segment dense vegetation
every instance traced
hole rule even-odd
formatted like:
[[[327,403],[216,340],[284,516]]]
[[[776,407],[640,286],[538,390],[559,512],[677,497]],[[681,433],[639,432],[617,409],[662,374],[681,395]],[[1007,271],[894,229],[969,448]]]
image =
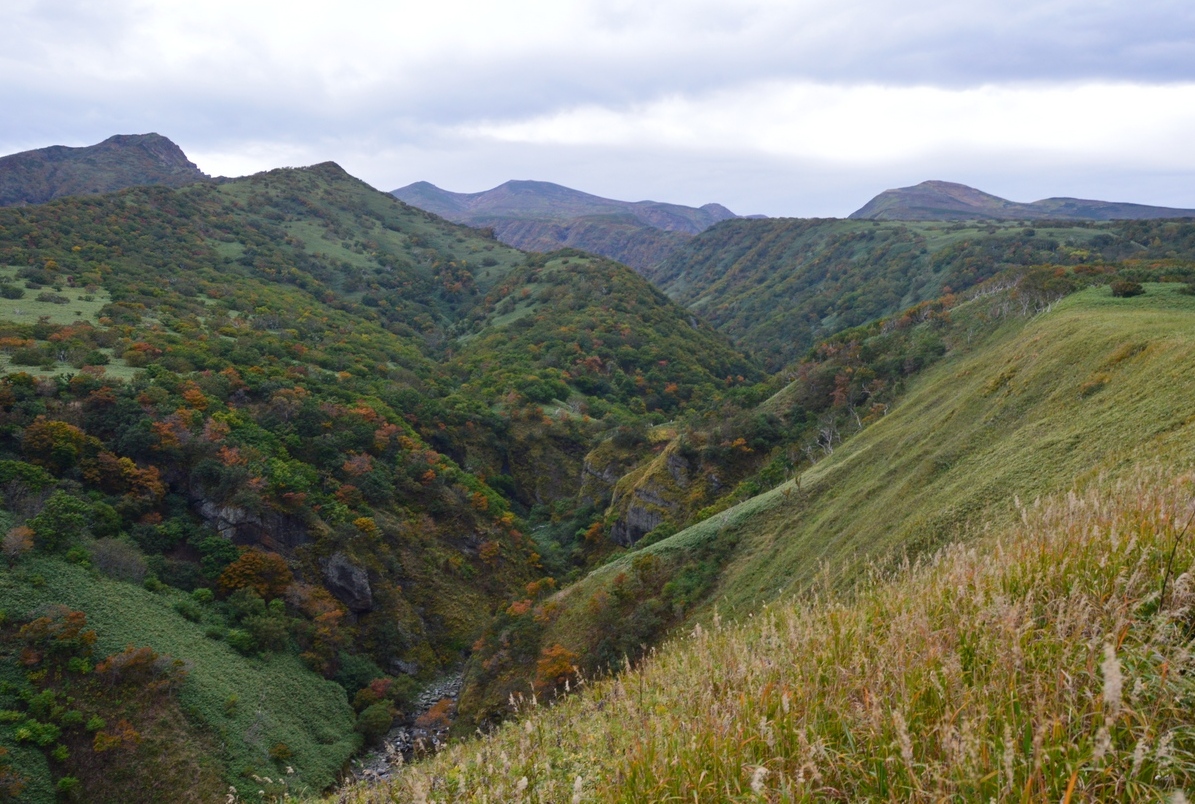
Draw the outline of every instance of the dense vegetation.
[[[491,229],[500,241],[526,251],[547,252],[574,247],[618,261],[641,271],[659,263],[695,235],[718,221],[734,217],[730,211],[714,203],[698,208],[655,202],[626,202],[598,197],[550,183],[531,181],[512,181],[480,193],[451,193],[423,181],[392,191],[395,196],[414,206],[470,226]]]
[[[1018,223],[886,223],[848,220],[742,219],[723,222],[704,232],[663,263],[644,274],[671,297],[699,313],[743,347],[759,355],[773,371],[797,359],[818,340],[951,292],[960,293],[1009,268],[1038,265],[1091,266],[1137,261],[1144,267],[1166,261],[1195,259],[1195,223],[1155,221],[1036,223],[1033,229]]]
[[[1192,551],[1184,526],[1190,512],[1190,427],[1195,418],[1195,345],[1189,326],[1195,302],[1182,285],[1144,283],[1142,295],[1118,298],[1103,284],[1024,308],[1009,290],[984,294],[952,308],[942,334],[951,345],[887,413],[788,483],[604,566],[557,595],[537,588],[505,612],[506,652],[538,651],[534,689],[540,703],[565,687],[588,689],[552,707],[521,711],[525,721],[408,770],[393,788],[358,789],[358,800],[404,800],[422,794],[441,800],[566,800],[580,776],[581,800],[821,798],[893,798],[899,800],[1064,798],[1147,799],[1192,785],[1184,658]],[[632,633],[654,617],[666,617],[711,564],[713,595],[695,618],[701,628],[649,655],[637,671],[609,680],[584,672],[594,636]],[[969,540],[909,574],[907,563],[964,538]],[[1041,495],[1057,495],[1043,506],[1020,505]],[[716,625],[732,616],[746,622],[731,629]],[[792,399],[801,381],[771,403]]]
[[[551,506],[576,500],[583,456],[609,433],[636,422],[660,422],[761,379],[759,368],[625,267],[574,252],[531,258],[373,191],[331,164],[182,189],[146,188],[0,212],[0,271],[4,276],[0,344],[9,373],[0,380],[0,468],[10,525],[4,548],[16,572],[0,593],[0,607],[16,623],[5,644],[42,615],[32,600],[67,604],[104,634],[117,628],[135,645],[177,657],[191,668],[176,686],[184,715],[170,739],[217,734],[228,749],[204,772],[235,785],[291,767],[290,788],[327,786],[349,754],[405,712],[418,685],[457,663],[494,610],[545,573],[538,545],[523,533]],[[223,703],[252,695],[257,686],[218,681],[242,658],[293,700],[252,702],[258,720],[229,720]],[[65,743],[69,761],[53,740],[42,747],[54,778],[77,778],[90,790],[105,768],[83,744]],[[103,581],[166,602],[130,605],[127,622],[105,621],[93,584]],[[290,718],[288,705],[325,696],[335,690],[320,721]],[[69,673],[52,692],[76,698]]]

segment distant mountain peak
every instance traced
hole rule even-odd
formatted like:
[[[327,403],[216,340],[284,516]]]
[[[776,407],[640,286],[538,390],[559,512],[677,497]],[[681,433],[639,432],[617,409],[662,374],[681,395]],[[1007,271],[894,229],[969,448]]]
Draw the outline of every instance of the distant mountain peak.
[[[606,198],[545,181],[521,179],[507,181],[487,191],[472,193],[452,193],[423,180],[392,191],[393,195],[408,204],[459,223],[492,228],[500,241],[527,250],[548,250],[573,246],[615,259],[642,270],[659,262],[683,241],[721,221],[738,217],[723,205],[711,203],[696,207],[650,201],[630,202]]]
[[[1052,219],[1099,220],[1195,217],[1195,210],[1152,206],[1138,204],[1069,198],[1050,198],[1028,203],[1013,202],[963,184],[938,180],[930,180],[908,187],[885,190],[848,217],[855,219],[923,221],[938,220],[1029,220]]]
[[[177,144],[162,135],[152,132],[146,134],[114,135],[95,145],[83,147],[55,146],[0,157],[0,206],[39,204],[64,196],[106,193],[140,185],[162,185],[175,187],[210,180],[185,154]]]

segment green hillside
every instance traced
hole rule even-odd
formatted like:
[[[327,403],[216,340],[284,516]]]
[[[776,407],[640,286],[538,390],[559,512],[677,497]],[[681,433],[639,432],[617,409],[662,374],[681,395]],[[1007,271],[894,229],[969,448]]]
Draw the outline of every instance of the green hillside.
[[[1177,259],[1192,260],[1195,225],[1189,222],[1143,221],[1109,223],[1039,222],[1031,228],[1019,223],[909,223],[845,220],[743,219],[723,222],[704,232],[663,263],[644,274],[672,298],[695,311],[776,370],[798,358],[818,340],[949,292],[959,293],[1010,267],[1050,264],[1072,266]]]
[[[1,600],[8,721],[0,725],[34,788],[55,783],[103,792],[111,740],[143,752],[126,764],[145,772],[158,760],[196,769],[198,790],[255,784],[252,775],[292,768],[291,789],[326,787],[356,747],[384,732],[395,716],[412,717],[416,691],[459,664],[496,609],[553,570],[600,559],[602,544],[551,563],[556,537],[539,534],[540,522],[575,517],[571,532],[590,523],[576,503],[583,457],[612,431],[661,423],[761,378],[756,365],[625,267],[574,252],[529,257],[472,230],[408,207],[328,164],[176,189],[149,187],[0,211],[0,477],[9,526],[4,551],[15,580]],[[128,728],[90,733],[54,701],[95,699],[96,717],[109,719],[89,669],[140,659],[111,652],[115,643],[182,661],[186,677],[162,676],[117,720]],[[65,627],[83,616],[99,641],[48,650],[31,635]],[[196,766],[182,747],[213,740],[224,746]],[[167,713],[172,728],[155,732],[157,712]],[[140,800],[159,800],[161,791],[146,786]]]
[[[1192,740],[1189,575],[1159,596],[1172,552],[1174,570],[1185,573],[1195,560],[1190,538],[1174,542],[1190,512],[1191,476],[1137,467],[1117,483],[1097,483],[1083,493],[1055,496],[1023,509],[1024,520],[938,554],[928,563],[865,582],[849,597],[819,596],[776,602],[742,624],[697,626],[618,678],[585,680],[578,694],[550,706],[523,699],[518,722],[403,769],[394,781],[353,786],[335,800],[353,803],[403,801],[481,802],[780,801],[1181,801],[1195,783],[1195,744]]]
[[[840,589],[848,589],[864,565],[925,553],[981,522],[1001,523],[1016,496],[1029,500],[1105,474],[1113,475],[1148,459],[1182,460],[1191,435],[1185,429],[1195,416],[1189,365],[1195,358],[1189,323],[1195,319],[1195,301],[1180,284],[1149,284],[1143,296],[1113,299],[1107,286],[1088,288],[1057,303],[1051,311],[1027,318],[1000,293],[954,307],[942,335],[947,356],[910,382],[898,402],[798,477],[676,534],[613,560],[555,596],[532,597],[494,621],[476,653],[461,707],[481,721],[498,713],[507,694],[534,675],[540,688],[553,688],[535,665],[554,647],[591,673],[639,653],[709,600],[728,613],[744,616],[780,595],[808,591],[819,574]],[[763,406],[787,407],[808,381],[799,380]]]
[[[564,685],[613,625],[636,637],[704,582],[714,588],[700,620],[716,633],[677,641],[648,658],[642,671],[598,684],[550,710],[523,712],[527,720],[405,773],[393,792],[400,800],[420,790],[447,800],[559,800],[581,775],[581,790],[593,800],[712,797],[749,801],[763,789],[793,801],[832,797],[912,800],[1057,798],[1150,799],[1192,783],[1190,715],[1180,701],[1185,682],[1169,673],[1186,640],[1187,571],[1194,557],[1182,526],[1189,511],[1190,426],[1195,420],[1195,300],[1182,285],[1153,283],[1135,298],[1114,298],[1107,287],[1086,288],[1029,317],[995,293],[952,309],[952,328],[976,337],[960,339],[940,362],[915,379],[894,407],[794,481],[608,564],[562,592],[512,604],[501,623],[508,652],[538,650],[535,691],[543,698]],[[1136,690],[1132,705],[1110,690],[1109,650]],[[970,544],[910,576],[902,567],[960,539]],[[1156,597],[1174,540],[1181,541],[1163,614]],[[721,632],[715,624],[729,615],[747,624]],[[358,800],[379,800],[363,787]]]

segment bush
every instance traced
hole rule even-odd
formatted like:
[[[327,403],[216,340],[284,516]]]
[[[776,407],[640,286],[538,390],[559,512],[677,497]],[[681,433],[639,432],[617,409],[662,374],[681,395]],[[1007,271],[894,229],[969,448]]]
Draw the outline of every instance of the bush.
[[[66,304],[71,301],[68,297],[48,291],[44,291],[38,294],[36,300],[40,302],[44,302],[56,304]]]
[[[16,300],[24,297],[24,289],[12,284],[4,284],[0,286],[0,297]]]
[[[373,743],[385,736],[392,724],[393,719],[392,712],[389,704],[385,702],[379,702],[369,706],[361,712],[357,719],[356,730],[363,736],[367,743]]]
[[[107,538],[98,540],[90,546],[90,553],[93,566],[106,576],[119,580],[141,585],[146,575],[146,561],[140,550],[135,546],[120,539]]]
[[[249,655],[256,653],[258,648],[256,639],[248,630],[242,629],[230,629],[225,636],[225,640],[229,645],[242,654]]]
[[[1144,290],[1141,284],[1137,282],[1129,280],[1117,280],[1111,283],[1111,292],[1113,297],[1126,298],[1142,295]]]
[[[339,655],[339,669],[333,679],[345,689],[350,699],[360,690],[368,686],[372,680],[382,677],[386,674],[376,663],[366,656],[356,655],[341,651]]]

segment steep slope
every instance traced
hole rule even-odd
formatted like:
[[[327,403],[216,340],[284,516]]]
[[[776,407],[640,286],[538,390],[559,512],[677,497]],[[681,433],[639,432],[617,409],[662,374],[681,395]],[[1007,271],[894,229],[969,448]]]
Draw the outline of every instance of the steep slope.
[[[491,190],[472,194],[448,192],[424,181],[393,191],[395,196],[409,204],[470,226],[492,228],[500,241],[528,251],[550,251],[566,247],[574,247],[612,258],[641,270],[657,263],[690,237],[719,222],[736,216],[718,203],[696,208],[650,201],[626,202],[599,197],[547,182],[529,181],[510,181]]]
[[[715,601],[696,628],[613,681],[588,681],[580,695],[548,708],[520,707],[522,722],[404,771],[391,790],[353,789],[349,801],[434,793],[448,801],[518,800],[528,793],[554,799],[578,788],[597,800],[775,795],[798,800],[893,798],[901,800],[1061,798],[1080,790],[1096,800],[1163,794],[1195,780],[1188,754],[1172,750],[1190,724],[1184,681],[1166,682],[1185,658],[1193,544],[1183,534],[1190,513],[1192,424],[1195,420],[1195,299],[1179,284],[1148,284],[1140,297],[1114,298],[1106,286],[1085,289],[1028,318],[994,292],[950,312],[959,339],[943,361],[919,377],[893,409],[791,483],[606,565],[561,593],[528,600],[508,610],[507,650],[516,652],[540,627],[539,700],[573,681],[583,646],[603,627],[633,631],[683,595],[703,567],[721,568]],[[910,574],[907,563],[960,539],[966,543]],[[1170,579],[1166,601],[1158,600],[1164,575]]]
[[[1195,210],[1161,207],[1137,204],[1068,198],[1050,198],[1029,203],[1013,202],[961,184],[941,181],[927,181],[911,187],[885,190],[848,217],[855,219],[918,221],[967,220],[1111,220],[1195,217]]]
[[[1195,254],[1195,224],[1157,221],[1055,224],[1028,229],[1018,224],[907,223],[847,220],[770,219],[725,221],[708,230],[644,275],[672,298],[699,313],[742,346],[763,357],[774,371],[796,359],[817,340],[949,292],[959,293],[1011,266],[1103,264],[1125,260],[1191,259]]]
[[[1185,285],[1149,284],[1143,297],[1113,298],[1107,285],[1078,292],[1031,319],[1006,293],[991,293],[956,307],[930,327],[946,350],[946,358],[913,380],[896,405],[844,426],[866,425],[840,446],[828,439],[825,457],[797,478],[725,511],[717,511],[680,533],[632,550],[554,596],[532,597],[497,620],[476,654],[461,706],[480,720],[493,717],[517,681],[519,660],[547,661],[553,650],[593,674],[638,652],[699,602],[714,600],[722,610],[743,615],[782,594],[808,592],[818,578],[836,588],[848,588],[866,564],[922,553],[963,534],[971,523],[1008,517],[1014,496],[1028,499],[1150,460],[1185,460],[1195,414],[1195,381],[1186,376],[1195,358],[1189,324],[1195,320],[1195,297],[1180,292]],[[788,409],[816,377],[803,377],[760,408]],[[876,331],[841,348],[865,352],[886,336]],[[549,691],[553,685],[536,669],[537,684]]]
[[[84,147],[54,146],[0,157],[0,206],[39,204],[65,196],[108,193],[135,186],[154,185],[177,187],[211,180],[190,161],[176,144],[161,135],[151,133],[142,135],[116,135],[96,145]]]
[[[863,584],[850,598],[817,597],[779,602],[741,625],[697,627],[618,679],[589,680],[580,694],[547,707],[524,700],[519,719],[490,736],[451,747],[425,763],[407,765],[393,782],[352,788],[336,800],[352,803],[428,800],[451,802],[582,801],[1072,801],[1182,800],[1195,782],[1190,731],[1195,722],[1185,701],[1195,690],[1188,646],[1192,541],[1176,537],[1190,512],[1191,478],[1176,471],[1137,471],[1120,483],[1102,483],[1085,493],[1054,497],[1023,510],[1024,520],[974,544],[945,550],[930,564]]]

